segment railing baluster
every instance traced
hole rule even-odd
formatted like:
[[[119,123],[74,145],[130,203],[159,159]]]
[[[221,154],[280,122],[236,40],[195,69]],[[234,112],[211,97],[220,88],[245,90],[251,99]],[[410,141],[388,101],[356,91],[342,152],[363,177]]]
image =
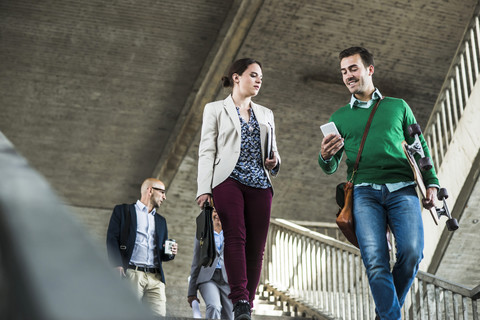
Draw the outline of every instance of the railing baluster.
[[[472,300],[472,307],[473,319],[475,320],[479,320],[479,315],[478,311],[477,300]]]
[[[297,249],[295,253],[296,259],[296,268],[299,275],[298,278],[298,290],[296,294],[296,296],[300,297],[304,295],[304,280],[305,276],[304,271],[304,262],[302,258],[301,258],[303,254],[305,248],[304,245],[303,237],[297,237]]]
[[[336,281],[336,273],[334,269],[335,265],[335,248],[332,247],[329,251],[330,269],[330,288],[329,292],[331,304],[331,311],[333,315],[336,315],[336,301],[335,297]]]
[[[278,261],[280,249],[279,246],[281,246],[279,239],[279,232],[278,228],[277,228],[275,236],[277,241],[277,244],[274,251],[273,250],[274,255],[272,255],[272,259],[276,259],[272,261],[272,262],[272,264],[274,272],[273,276],[271,280],[274,283],[279,283],[280,279],[280,272],[281,264],[275,264],[273,261]]]
[[[349,319],[353,320],[357,319],[357,316],[355,311],[357,306],[355,296],[355,264],[355,256],[351,253],[347,253],[349,258],[349,276],[350,274],[349,283],[349,304],[350,302],[349,315],[350,315]]]
[[[333,314],[333,301],[332,292],[333,286],[332,281],[332,271],[331,252],[332,248],[331,247],[327,247],[327,286],[328,302],[328,306],[327,310],[332,314]]]
[[[278,237],[279,241],[278,252],[278,258],[282,257],[282,256],[286,258],[286,263],[282,264],[279,264],[277,284],[279,284],[281,289],[289,288],[288,287],[289,283],[284,284],[286,283],[283,282],[287,273],[285,269],[291,262],[287,253],[288,249],[288,245],[284,234],[282,230],[278,230]],[[286,278],[286,281],[289,281],[289,278]]]
[[[280,283],[281,279],[281,275],[280,275],[282,264],[275,264],[273,261],[277,261],[280,257],[280,252],[282,244],[280,241],[280,235],[279,228],[275,228],[277,229],[275,232],[276,244],[274,252],[274,255],[272,255],[272,260],[273,258],[272,264],[274,272],[272,279],[269,280],[276,284]]]
[[[339,290],[340,286],[339,281],[340,283],[340,274],[338,264],[338,250],[337,248],[333,248],[332,253],[332,260],[333,264],[332,267],[334,275],[333,278],[333,292],[332,296],[334,297],[334,315],[338,316],[340,313],[340,307]]]
[[[345,268],[344,266],[345,273],[345,277],[344,275],[345,281],[344,289],[345,293],[345,301],[346,319],[350,320],[352,319],[352,315],[351,308],[352,304],[351,293],[352,293],[351,288],[352,275],[351,268],[350,254],[346,251],[345,251],[343,256]]]
[[[287,259],[287,263],[282,266],[280,275],[282,276],[281,282],[282,288],[287,289],[293,287],[293,275],[290,271],[291,266],[293,263],[291,253],[292,244],[288,233],[284,228],[281,231],[282,244],[283,248],[279,257],[285,256]]]
[[[424,299],[424,282],[421,280],[419,280],[419,285],[418,289],[419,293],[419,306],[420,316],[421,320],[426,320],[425,316]]]
[[[319,290],[316,286],[316,276],[315,272],[316,266],[316,242],[310,239],[308,240],[309,244],[309,251],[308,251],[310,256],[309,260],[309,264],[307,265],[308,269],[308,274],[307,272],[308,280],[307,278],[308,283],[309,297],[309,303],[313,304],[316,300],[315,293]]]
[[[328,286],[328,277],[327,256],[327,246],[326,244],[322,244],[322,267],[323,271],[322,276],[322,287],[324,291],[323,300],[323,306],[324,310],[329,311],[329,307]]]
[[[413,294],[415,291],[415,278],[410,288],[410,290],[406,297],[404,304],[403,311],[404,318],[401,319],[409,320],[412,318],[410,310],[411,310],[413,303],[413,299],[412,301],[413,295]]]
[[[450,295],[451,296],[449,292],[444,291],[444,305],[445,315],[445,319],[451,319],[451,312],[450,307],[451,303],[449,297],[450,299]]]
[[[465,65],[465,59],[464,54],[461,54],[460,57],[461,75],[463,91],[463,96],[464,102],[463,106],[465,107],[466,103],[467,103],[469,94],[469,90],[467,82],[467,71]]]
[[[344,285],[343,288],[344,294],[343,292],[344,308],[344,319],[351,319],[349,312],[349,307],[351,304],[349,294],[349,279],[350,275],[349,271],[348,254],[348,253],[342,250],[342,255],[343,271],[344,269],[343,276],[343,281]]]
[[[304,265],[304,280],[305,282],[304,287],[305,295],[304,293],[305,301],[311,304],[312,300],[312,291],[313,291],[311,286],[312,280],[311,278],[312,272],[311,273],[312,259],[311,244],[309,239],[303,236],[303,240],[305,244],[305,249],[306,249],[303,253],[302,258],[302,262]]]
[[[370,318],[373,319],[375,318],[375,304],[373,298],[373,297],[370,290],[367,292],[369,292],[370,314]]]
[[[356,319],[363,320],[363,304],[362,293],[363,295],[361,279],[362,275],[362,271],[360,258],[357,256],[354,257],[355,261],[355,284],[356,302],[357,306],[356,310]]]
[[[430,289],[434,286],[430,284],[427,284],[426,286],[427,296],[426,294],[427,302],[427,309],[428,319],[436,319],[435,312],[435,301],[433,297],[434,293],[432,293],[432,289]]]
[[[479,62],[480,60],[480,27],[479,18],[477,15],[474,19],[475,21],[474,26],[472,29],[472,30],[474,29],[475,30],[476,38],[476,44],[475,49],[476,47],[476,52],[478,53],[477,58]],[[477,79],[478,77],[479,71],[477,70],[476,69]]]
[[[449,140],[450,142],[453,138],[455,128],[453,124],[452,117],[452,110],[450,100],[450,90],[447,90],[446,93],[446,107],[448,123],[449,131]]]
[[[314,304],[316,300],[315,297],[315,293],[317,289],[315,285],[316,283],[316,279],[314,271],[316,268],[316,256],[315,258],[316,251],[314,247],[315,245],[313,240],[309,239],[308,240],[308,249],[307,256],[308,260],[307,267],[307,281],[308,299],[308,303],[313,304]]]
[[[479,72],[478,63],[478,54],[475,35],[474,28],[470,29],[470,38],[472,43],[471,45],[472,55],[472,59],[474,71],[473,71],[475,79],[474,78],[474,83],[477,81]]]
[[[296,257],[295,253],[297,252],[297,243],[298,239],[292,235],[289,234],[291,245],[289,246],[290,250],[289,249],[289,254],[291,261],[290,269],[288,273],[291,277],[292,278],[291,283],[292,291],[292,295],[295,296],[298,294],[298,272],[296,272],[295,268],[297,264]]]
[[[322,306],[322,297],[321,278],[322,274],[321,263],[321,255],[320,257],[321,251],[320,242],[316,241],[315,242],[315,270],[314,268],[315,276],[315,285],[316,289],[314,305],[320,306],[320,309]]]
[[[306,278],[305,276],[306,285],[305,285],[307,292],[306,296],[309,303],[311,303],[314,301],[313,294],[313,290],[314,292],[312,277],[313,275],[312,268],[314,256],[314,252],[312,249],[312,244],[310,239],[304,238],[307,245],[306,256],[306,264],[305,268],[306,272]]]
[[[433,125],[432,130],[432,137],[433,145],[431,144],[428,145],[432,147],[433,147],[433,153],[431,153],[435,156],[433,157],[435,168],[437,169],[437,171],[440,166],[440,157],[438,143],[437,144],[438,139],[437,138],[436,127],[437,126]]]
[[[467,320],[468,318],[468,314],[467,299],[464,297],[462,297],[462,306],[463,316],[463,320]]]
[[[292,272],[296,274],[297,274],[296,281],[296,287],[295,296],[299,297],[303,295],[303,272],[302,265],[303,265],[301,257],[302,251],[303,250],[302,246],[303,240],[302,242],[302,237],[295,237],[292,232],[291,234],[290,232],[291,237],[294,237],[295,241],[295,245],[293,247],[292,255],[294,256],[295,262],[293,266],[292,267]]]
[[[437,130],[439,147],[440,147],[439,152],[440,153],[439,162],[440,163],[442,162],[445,154],[443,146],[443,140],[441,126],[440,114],[438,112],[436,116],[437,120],[436,124],[435,126]],[[438,169],[439,167],[440,166],[435,167]]]
[[[445,103],[442,103],[441,106],[441,122],[443,129],[443,141],[445,142],[445,146],[447,149],[450,141],[450,137],[448,133],[447,122],[446,118]]]
[[[452,297],[453,299],[453,308],[454,316],[454,320],[459,320],[459,316],[460,312],[459,311],[459,307],[457,299],[457,295],[455,294],[454,293]]]
[[[418,319],[417,314],[417,300],[418,288],[417,290],[418,284],[418,279],[415,279],[412,286],[411,293],[411,306],[410,311],[411,309],[412,320],[416,320]]]
[[[337,259],[338,281],[338,287],[337,291],[338,295],[337,300],[338,298],[338,315],[342,317],[342,319],[345,319],[345,310],[344,305],[345,307],[344,285],[344,279],[343,266],[344,262],[342,258],[342,251],[341,249],[337,249]]]
[[[434,293],[435,295],[436,314],[436,318],[439,320],[442,320],[442,309],[441,311],[442,304],[440,303],[441,301],[441,288],[435,287]]]
[[[472,67],[470,49],[470,45],[468,41],[466,41],[465,44],[465,53],[466,65],[466,69],[468,78],[469,90],[469,94],[473,89],[474,82],[473,80]]]
[[[362,295],[363,311],[363,315],[364,319],[369,319],[369,297],[368,284],[366,278],[366,274],[362,267]]]
[[[313,278],[312,280],[313,286],[312,290],[314,290],[314,300],[312,301],[313,305],[319,306],[321,309],[321,283],[320,279],[321,275],[321,268],[320,263],[321,265],[320,252],[320,244],[317,240],[316,242],[315,240],[313,248],[314,252],[314,266],[312,269],[312,273]]]
[[[455,68],[455,73],[456,91],[456,95],[458,99],[457,102],[458,100],[459,115],[461,116],[463,113],[464,105],[463,101],[462,94],[461,82],[462,80],[460,76],[460,69],[458,65]]]
[[[455,124],[455,126],[457,126],[459,119],[458,114],[458,110],[456,94],[455,78],[451,77],[453,78],[450,78],[450,86],[452,97],[451,102],[452,100],[452,106]]]

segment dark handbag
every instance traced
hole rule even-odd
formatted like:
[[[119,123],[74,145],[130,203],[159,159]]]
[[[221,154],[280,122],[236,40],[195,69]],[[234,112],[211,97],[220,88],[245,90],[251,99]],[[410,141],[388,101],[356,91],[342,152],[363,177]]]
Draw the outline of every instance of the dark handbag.
[[[340,208],[337,214],[336,223],[348,241],[358,248],[359,248],[354,226],[353,209],[353,186],[354,176],[357,172],[360,158],[374,114],[378,107],[381,100],[381,98],[375,105],[370,114],[361,142],[352,174],[350,180],[345,183],[340,183],[336,188],[336,201]]]
[[[196,219],[197,228],[196,231],[196,238],[198,239],[200,247],[197,264],[203,266],[211,266],[216,258],[215,242],[214,235],[214,231],[212,217],[213,208],[208,201],[205,201],[201,212]]]

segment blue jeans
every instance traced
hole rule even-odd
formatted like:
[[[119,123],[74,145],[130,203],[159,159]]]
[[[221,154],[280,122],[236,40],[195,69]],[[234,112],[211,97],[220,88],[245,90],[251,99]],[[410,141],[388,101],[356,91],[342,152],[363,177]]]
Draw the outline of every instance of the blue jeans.
[[[353,211],[355,223],[355,229],[363,262],[365,266],[371,290],[376,306],[376,311],[381,319],[396,320],[401,318],[400,310],[403,305],[407,293],[417,273],[419,264],[423,257],[424,238],[420,204],[415,188],[411,185],[391,193],[383,184],[380,191],[368,186],[354,187],[354,204]],[[397,253],[396,258],[396,264],[390,273],[389,253],[386,235],[387,224],[395,237]]]

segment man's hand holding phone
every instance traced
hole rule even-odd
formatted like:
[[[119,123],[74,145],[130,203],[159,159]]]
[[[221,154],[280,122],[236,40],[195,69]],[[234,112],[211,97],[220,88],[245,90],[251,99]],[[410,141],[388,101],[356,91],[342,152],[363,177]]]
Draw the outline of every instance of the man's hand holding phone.
[[[336,127],[334,122],[330,122],[319,127],[324,135],[321,146],[321,155],[324,160],[329,160],[342,148],[344,144],[344,140],[339,133]]]

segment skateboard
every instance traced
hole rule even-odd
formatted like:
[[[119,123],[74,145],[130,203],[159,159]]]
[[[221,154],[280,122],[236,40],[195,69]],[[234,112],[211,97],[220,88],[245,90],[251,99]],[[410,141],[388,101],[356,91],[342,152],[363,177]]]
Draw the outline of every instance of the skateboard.
[[[422,197],[422,200],[426,198],[427,194],[427,189],[422,177],[421,170],[424,171],[432,169],[432,163],[430,158],[426,157],[422,146],[419,137],[422,133],[420,126],[417,124],[413,124],[408,127],[408,132],[411,137],[415,139],[413,143],[410,145],[405,141],[402,142],[402,147],[414,175],[414,179]],[[459,228],[457,220],[451,216],[449,209],[445,200],[449,197],[446,188],[440,188],[440,189],[437,195],[438,200],[442,202],[443,206],[441,208],[435,207],[428,209],[436,225],[438,225],[438,220],[442,216],[447,216],[446,226],[449,231],[454,231]],[[414,157],[415,154],[419,154],[420,158],[418,164]]]

